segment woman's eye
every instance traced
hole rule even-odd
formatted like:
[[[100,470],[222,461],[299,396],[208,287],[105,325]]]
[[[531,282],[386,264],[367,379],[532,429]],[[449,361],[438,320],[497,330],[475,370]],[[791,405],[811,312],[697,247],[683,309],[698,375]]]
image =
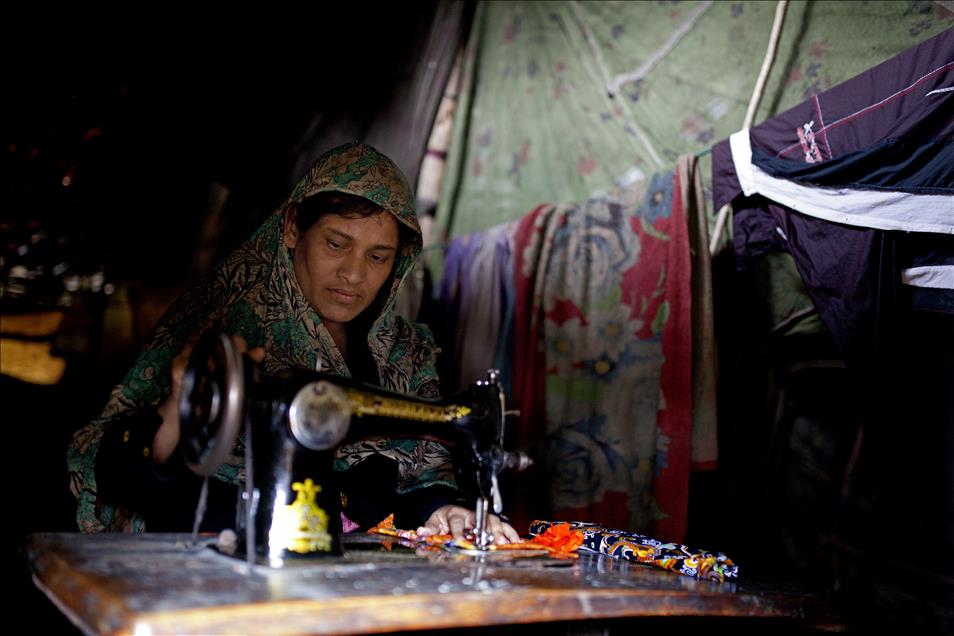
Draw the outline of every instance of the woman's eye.
[[[371,254],[370,257],[371,260],[376,263],[383,263],[387,261],[387,257],[382,255],[376,254]]]

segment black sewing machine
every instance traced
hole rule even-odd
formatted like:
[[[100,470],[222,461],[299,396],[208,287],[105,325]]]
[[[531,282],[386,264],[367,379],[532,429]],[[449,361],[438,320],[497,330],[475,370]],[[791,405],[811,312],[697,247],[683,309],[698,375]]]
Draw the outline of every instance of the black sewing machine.
[[[180,401],[181,445],[188,466],[199,475],[212,476],[224,463],[245,428],[245,489],[240,495],[237,529],[245,544],[239,551],[251,562],[256,556],[273,565],[281,565],[288,558],[341,554],[340,500],[336,474],[332,469],[335,451],[343,443],[373,436],[436,439],[451,450],[458,485],[473,498],[476,515],[473,544],[486,551],[494,541],[487,531],[488,513],[503,511],[496,475],[507,467],[522,470],[532,463],[526,455],[503,451],[504,421],[508,413],[495,370],[457,395],[438,400],[412,398],[337,376],[299,369],[271,378],[263,377],[256,363],[238,351],[227,334],[209,333],[196,342],[184,377]]]

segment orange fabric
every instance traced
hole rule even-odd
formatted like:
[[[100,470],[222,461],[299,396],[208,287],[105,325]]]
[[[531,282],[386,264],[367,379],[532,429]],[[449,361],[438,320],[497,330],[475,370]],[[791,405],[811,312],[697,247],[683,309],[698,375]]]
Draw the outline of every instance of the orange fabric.
[[[532,541],[533,543],[540,544],[548,548],[553,552],[564,554],[575,553],[582,544],[584,539],[583,533],[578,530],[570,530],[570,525],[566,523],[558,523],[549,527],[544,534],[535,536]]]

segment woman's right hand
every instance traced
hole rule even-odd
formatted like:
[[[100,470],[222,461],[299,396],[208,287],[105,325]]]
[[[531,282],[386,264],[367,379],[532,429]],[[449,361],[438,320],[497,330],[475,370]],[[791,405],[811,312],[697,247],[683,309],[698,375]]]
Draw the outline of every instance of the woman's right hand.
[[[418,534],[424,537],[441,534],[450,534],[456,539],[465,538],[465,533],[474,527],[477,521],[476,511],[455,505],[444,505],[433,512],[423,526],[417,529]],[[516,543],[524,542],[519,534],[512,526],[495,515],[489,514],[487,522],[487,531],[493,536],[495,544]]]
[[[162,422],[153,439],[151,458],[156,465],[164,464],[176,449],[180,438],[179,401],[181,390],[181,385],[192,349],[192,345],[186,345],[173,360],[171,368],[172,379],[170,395],[159,405],[158,410]],[[249,351],[245,340],[240,336],[232,336],[232,340],[239,352],[248,354],[255,362],[260,363],[264,360],[265,354],[264,348],[258,347]]]

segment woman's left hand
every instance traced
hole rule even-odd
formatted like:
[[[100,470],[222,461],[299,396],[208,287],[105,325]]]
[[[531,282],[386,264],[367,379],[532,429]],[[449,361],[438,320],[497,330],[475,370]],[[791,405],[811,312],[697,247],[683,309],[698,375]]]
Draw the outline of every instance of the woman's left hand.
[[[422,536],[428,536],[440,534],[450,534],[456,539],[464,538],[467,530],[472,530],[476,523],[476,511],[453,505],[446,505],[439,508],[432,513],[425,524],[417,529],[417,533]],[[510,543],[519,543],[523,541],[515,529],[495,515],[488,515],[487,530],[493,537],[495,543],[499,544]]]

